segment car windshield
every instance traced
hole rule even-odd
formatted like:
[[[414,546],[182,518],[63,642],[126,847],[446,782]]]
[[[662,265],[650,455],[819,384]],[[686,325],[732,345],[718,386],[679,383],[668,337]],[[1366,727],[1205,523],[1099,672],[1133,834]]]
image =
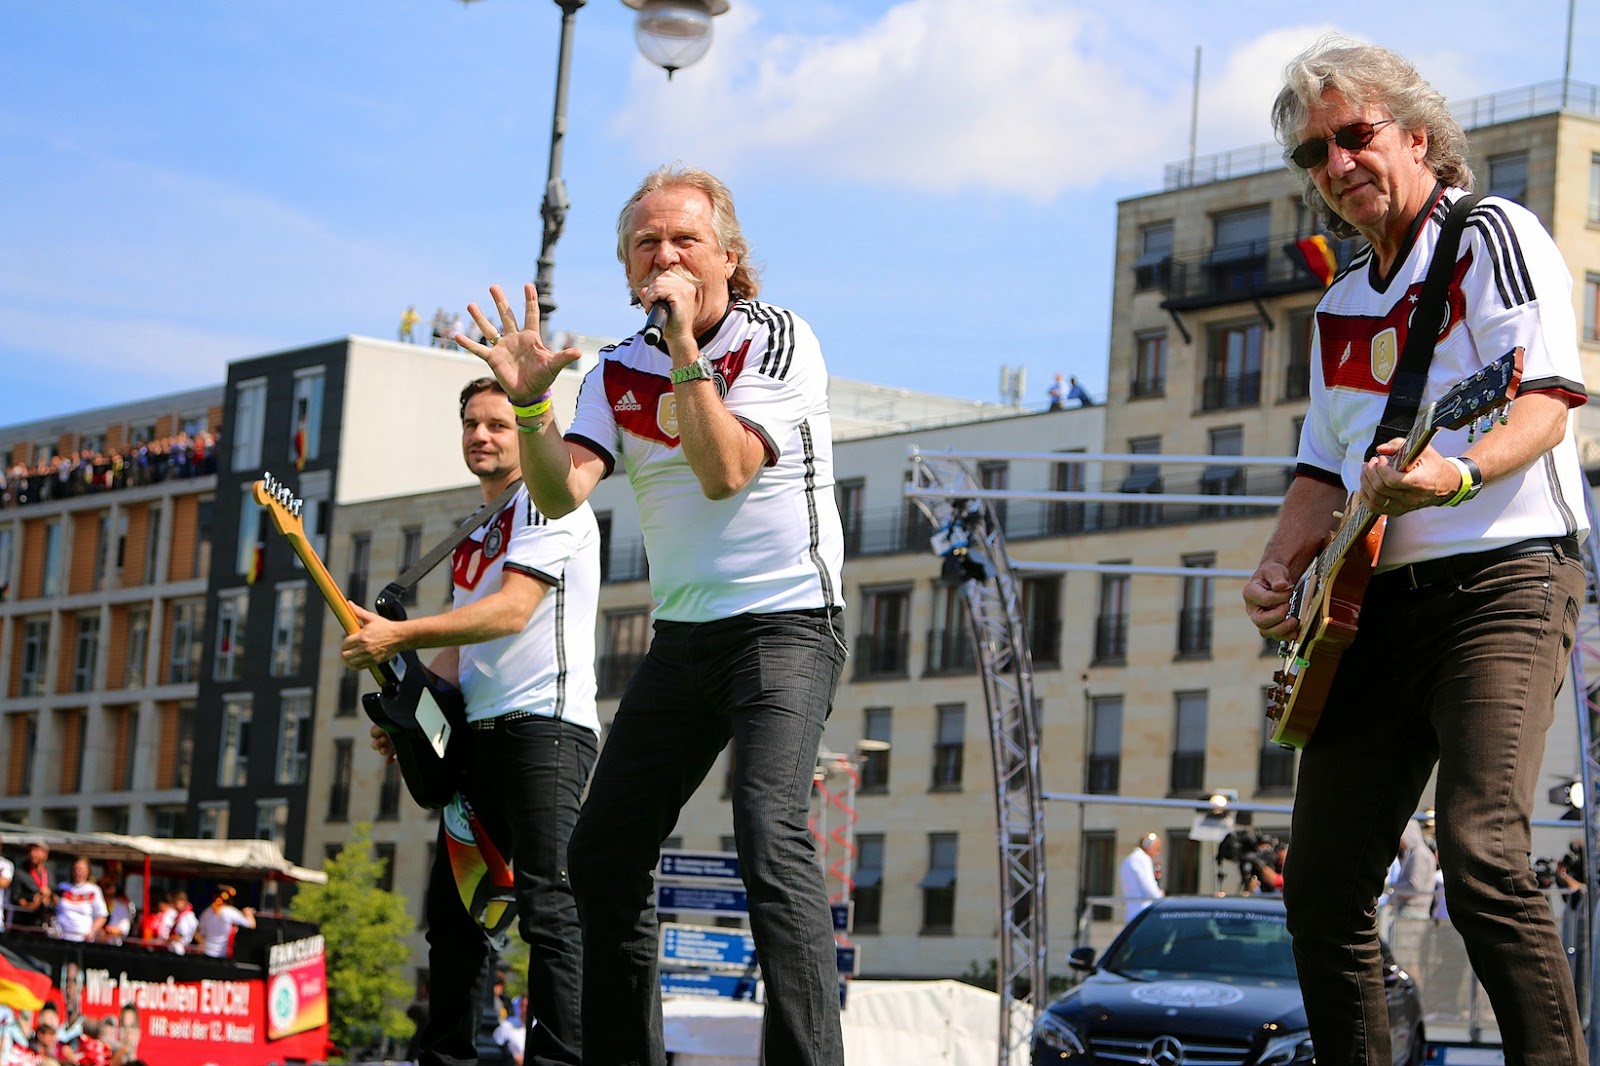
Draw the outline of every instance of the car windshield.
[[[1101,960],[1101,969],[1148,980],[1177,974],[1295,979],[1296,973],[1285,918],[1282,914],[1223,910],[1185,910],[1156,908],[1145,913],[1123,941]]]

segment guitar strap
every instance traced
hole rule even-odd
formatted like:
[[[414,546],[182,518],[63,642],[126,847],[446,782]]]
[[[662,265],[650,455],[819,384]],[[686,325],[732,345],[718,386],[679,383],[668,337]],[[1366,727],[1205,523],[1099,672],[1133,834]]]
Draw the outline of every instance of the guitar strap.
[[[1420,406],[1435,345],[1446,322],[1448,290],[1457,259],[1460,240],[1469,213],[1483,197],[1483,193],[1471,193],[1456,201],[1446,217],[1408,330],[1406,342],[1393,375],[1388,402],[1365,456],[1369,460],[1374,457],[1380,444],[1409,434]]]
[[[386,587],[386,591],[397,597],[408,591],[473,532],[484,524],[488,517],[498,513],[513,497],[522,483],[520,479],[515,479],[492,501],[480,507],[460,523],[453,531]]]

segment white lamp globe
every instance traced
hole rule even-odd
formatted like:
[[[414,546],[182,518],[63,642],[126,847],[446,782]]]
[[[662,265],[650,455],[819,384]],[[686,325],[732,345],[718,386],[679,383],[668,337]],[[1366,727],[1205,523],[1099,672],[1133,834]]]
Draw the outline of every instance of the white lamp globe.
[[[638,11],[635,23],[636,42],[642,54],[652,62],[666,70],[670,79],[674,71],[691,65],[703,57],[710,48],[713,33],[712,18],[728,11],[728,0],[622,0],[627,6]]]

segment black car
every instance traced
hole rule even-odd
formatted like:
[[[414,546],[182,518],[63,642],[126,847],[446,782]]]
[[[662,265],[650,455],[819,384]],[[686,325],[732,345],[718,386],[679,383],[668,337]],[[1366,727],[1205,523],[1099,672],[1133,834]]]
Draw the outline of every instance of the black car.
[[[1270,897],[1191,897],[1159,899],[1129,923],[1095,964],[1093,948],[1079,948],[1070,955],[1071,965],[1089,976],[1050,1006],[1036,1025],[1033,1042],[1034,1066],[1122,1064],[1153,1064],[1157,1066],[1285,1066],[1315,1062],[1281,899]],[[1395,1063],[1416,1066],[1424,1061],[1425,1047],[1420,998],[1412,978],[1394,963],[1385,947],[1386,989]]]

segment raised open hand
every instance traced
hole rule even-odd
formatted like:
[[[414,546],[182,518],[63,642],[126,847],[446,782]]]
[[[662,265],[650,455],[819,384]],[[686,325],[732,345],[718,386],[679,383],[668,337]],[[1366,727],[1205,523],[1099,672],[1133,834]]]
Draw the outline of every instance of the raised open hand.
[[[544,343],[539,330],[540,320],[536,289],[531,282],[524,285],[526,302],[523,324],[520,328],[502,289],[494,284],[488,290],[500,318],[499,330],[490,324],[477,304],[468,304],[467,310],[483,334],[485,343],[474,342],[459,332],[455,336],[456,343],[483,360],[514,402],[526,404],[550,389],[561,369],[580,358],[582,352],[575,346],[552,352]]]

